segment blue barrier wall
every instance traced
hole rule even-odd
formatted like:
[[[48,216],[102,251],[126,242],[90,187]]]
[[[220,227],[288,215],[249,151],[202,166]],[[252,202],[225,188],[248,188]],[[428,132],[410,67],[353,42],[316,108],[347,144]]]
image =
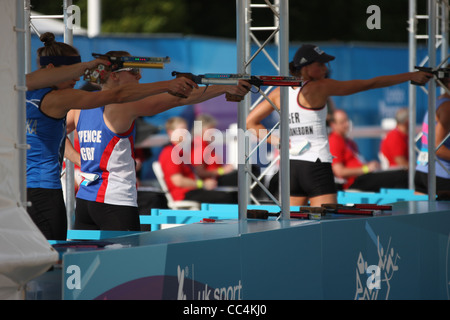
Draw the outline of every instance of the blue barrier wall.
[[[411,201],[394,204],[392,212],[385,215],[370,217],[337,217],[319,221],[291,221],[287,223],[272,221],[250,220],[244,224],[231,220],[214,223],[198,223],[171,229],[111,239],[106,242],[117,245],[113,249],[77,248],[61,249],[63,267],[59,269],[63,299],[181,299],[195,300],[320,299],[365,299],[369,300],[424,299],[449,299],[450,204],[446,202]]]
[[[196,74],[211,73],[236,73],[236,45],[234,40],[200,37],[186,37],[170,36],[137,36],[133,37],[117,36],[103,36],[92,39],[80,36],[74,36],[74,46],[78,48],[84,61],[91,59],[91,52],[104,53],[110,50],[126,50],[136,56],[170,56],[171,62],[162,70],[143,70],[142,82],[160,81],[170,79],[172,71],[188,71]],[[331,77],[338,80],[365,79],[381,75],[408,72],[408,45],[382,45],[355,43],[324,43],[319,46],[328,53],[336,56],[336,60],[331,62]],[[393,87],[373,90],[343,97],[333,97],[336,107],[346,110],[355,126],[380,125],[382,119],[393,116],[397,109],[408,105],[408,84],[404,83]],[[171,116],[180,115],[192,121],[196,113],[208,111],[219,120],[218,129],[225,130],[231,122],[237,122],[237,107],[235,103],[226,102],[223,96],[195,106],[183,106],[146,119],[149,122],[163,129],[165,121]],[[356,139],[362,154],[367,160],[376,159],[379,146],[379,139]],[[252,74],[277,74],[264,55],[259,55],[252,63]],[[418,90],[417,122],[420,123],[427,108],[427,96],[422,90]],[[36,67],[35,52],[43,44],[33,35],[32,42],[33,71]],[[277,61],[276,46],[268,46],[267,51]],[[148,160],[143,173],[143,179],[152,174]],[[300,44],[292,44],[289,57],[292,58]],[[426,49],[418,49],[418,58],[420,62],[426,54]],[[268,124],[275,123],[277,116],[273,115],[268,121]],[[159,152],[159,148],[153,150],[156,156]],[[63,41],[61,37],[57,37],[57,41]],[[437,60],[440,61],[439,54]]]

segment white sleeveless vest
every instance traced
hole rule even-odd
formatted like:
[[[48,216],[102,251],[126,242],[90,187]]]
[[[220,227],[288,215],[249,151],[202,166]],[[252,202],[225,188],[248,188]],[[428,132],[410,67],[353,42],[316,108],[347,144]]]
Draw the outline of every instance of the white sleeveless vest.
[[[313,162],[319,159],[323,162],[332,163],[332,156],[329,149],[328,136],[326,124],[327,110],[326,105],[319,109],[310,109],[299,106],[298,97],[302,87],[295,88],[289,87],[289,123],[290,149],[290,160],[301,160]],[[302,150],[299,150],[299,146],[304,147]]]

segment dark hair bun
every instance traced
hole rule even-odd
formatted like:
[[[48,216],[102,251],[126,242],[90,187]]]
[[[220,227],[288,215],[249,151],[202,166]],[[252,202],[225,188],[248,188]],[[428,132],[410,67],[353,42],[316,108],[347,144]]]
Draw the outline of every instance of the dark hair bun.
[[[55,42],[55,38],[54,34],[50,32],[46,32],[40,36],[40,41],[44,43],[44,46],[50,46]]]

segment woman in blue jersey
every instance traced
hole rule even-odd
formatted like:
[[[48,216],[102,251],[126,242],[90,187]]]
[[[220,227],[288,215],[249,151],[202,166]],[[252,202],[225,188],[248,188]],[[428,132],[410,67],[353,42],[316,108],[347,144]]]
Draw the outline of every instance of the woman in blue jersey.
[[[113,102],[124,102],[138,100],[150,95],[168,91],[189,95],[192,89],[196,84],[188,79],[183,78],[149,84],[131,85],[120,86],[108,92],[90,92],[73,89],[80,76],[74,72],[75,78],[63,81],[65,77],[55,77],[54,81],[37,81],[32,75],[27,77],[27,85],[36,90],[28,91],[26,95],[27,100],[26,111],[26,127],[27,143],[30,147],[27,152],[27,199],[30,204],[27,210],[34,222],[48,239],[59,240],[65,240],[67,231],[67,220],[60,179],[61,168],[66,140],[66,115],[70,109],[94,108]],[[52,33],[44,33],[40,39],[45,45],[37,50],[40,68],[53,68],[65,65],[79,64],[81,60],[78,51],[73,47],[64,43],[56,42]],[[52,84],[48,87],[39,89],[43,84]]]
[[[450,194],[450,138],[446,138],[450,131],[450,96],[447,92],[439,97],[436,102],[435,142],[436,147],[443,143],[436,151],[435,171],[436,177],[436,195],[440,198],[449,200]],[[428,116],[428,111],[423,118],[422,128],[421,149],[418,155],[415,177],[415,190],[417,193],[428,194]],[[447,88],[450,88],[450,78],[440,79]]]
[[[327,63],[336,57],[327,54],[315,45],[306,44],[299,48],[289,66],[291,75],[302,78],[303,82],[303,87],[289,88],[289,111],[290,151],[290,204],[294,206],[307,205],[309,200],[311,206],[319,206],[324,203],[336,203],[337,199],[335,187],[333,170],[331,166],[332,156],[329,150],[328,137],[326,128],[327,108],[327,101],[332,96],[341,96],[353,94],[361,91],[390,86],[411,80],[420,83],[426,83],[432,75],[424,72],[412,72],[386,76],[381,76],[365,80],[336,81],[327,77],[328,73]],[[253,129],[256,135],[261,138],[265,136],[267,131],[262,122],[273,110],[272,106],[266,99],[253,109],[247,117],[247,129]],[[279,109],[280,103],[280,91],[277,87],[269,95],[269,97]],[[279,142],[277,138],[270,136],[268,142],[277,146]]]
[[[93,110],[75,110],[70,112],[68,116],[68,128],[77,130],[80,147],[81,174],[83,178],[77,193],[75,219],[75,229],[126,230],[140,230],[139,214],[137,204],[136,174],[134,156],[135,120],[140,116],[151,116],[177,106],[199,103],[228,92],[234,95],[244,96],[249,91],[250,85],[244,81],[240,81],[239,85],[212,85],[207,88],[195,89],[187,99],[178,97],[165,93],[152,96],[141,100],[128,103],[123,107],[113,103],[105,104],[104,107]],[[107,92],[122,84],[131,83],[138,83],[141,78],[139,69],[124,68],[111,73],[102,85],[102,92]],[[112,51],[107,54],[114,56],[129,56],[129,52],[121,51]]]

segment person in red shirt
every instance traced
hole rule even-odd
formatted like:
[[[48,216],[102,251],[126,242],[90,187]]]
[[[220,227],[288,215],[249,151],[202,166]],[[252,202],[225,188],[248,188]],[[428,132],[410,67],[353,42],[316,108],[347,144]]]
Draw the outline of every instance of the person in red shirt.
[[[382,159],[382,164],[385,160],[387,168],[408,168],[409,151],[408,142],[408,127],[409,129],[408,108],[402,108],[397,111],[396,116],[396,120],[397,124],[395,128],[387,133],[386,137],[382,141],[380,147],[380,156]]]
[[[236,187],[238,178],[237,172],[232,164],[227,164],[221,152],[216,152],[218,147],[223,147],[220,145],[214,145],[214,134],[217,133],[222,134],[216,128],[216,119],[210,115],[206,114],[201,114],[196,117],[195,125],[201,125],[201,130],[200,134],[195,134],[196,132],[195,127],[194,130],[192,160],[195,173],[202,179],[211,178],[217,180],[218,186],[232,186]]]
[[[338,109],[334,111],[330,124],[331,130],[329,137],[330,151],[333,157],[332,168],[334,174],[338,179],[338,181],[345,181],[343,184],[343,189],[346,189],[351,186],[357,177],[379,169],[379,164],[377,161],[373,161],[366,163],[359,154],[358,147],[356,143],[347,136],[350,129],[350,123],[346,112],[342,110]]]
[[[168,120],[166,124],[166,131],[170,138],[171,143],[162,150],[159,156],[159,160],[168,189],[175,201],[184,200],[189,200],[207,203],[237,203],[237,192],[226,192],[213,190],[217,185],[216,179],[207,178],[202,180],[197,178],[192,167],[190,154],[183,154],[190,151],[190,144],[189,133],[186,122],[183,118],[177,117],[173,117]],[[188,144],[189,147],[183,146],[183,142]]]
[[[365,191],[378,192],[380,188],[408,188],[407,170],[380,171],[380,165],[376,160],[366,162],[359,153],[357,144],[347,136],[350,129],[350,123],[346,112],[342,110],[338,109],[334,111],[330,126],[332,131],[329,135],[329,139],[330,151],[333,157],[332,168],[338,189],[355,189]]]

